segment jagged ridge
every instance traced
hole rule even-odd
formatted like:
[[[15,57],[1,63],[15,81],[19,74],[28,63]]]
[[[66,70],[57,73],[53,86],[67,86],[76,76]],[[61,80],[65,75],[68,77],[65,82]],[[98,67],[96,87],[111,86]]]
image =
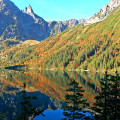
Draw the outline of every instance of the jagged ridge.
[[[89,24],[101,21],[105,19],[114,9],[120,5],[120,0],[111,0],[111,1],[107,3],[109,4],[106,4],[102,9],[101,8],[99,12],[94,15],[90,18],[86,20],[86,23],[90,23]]]

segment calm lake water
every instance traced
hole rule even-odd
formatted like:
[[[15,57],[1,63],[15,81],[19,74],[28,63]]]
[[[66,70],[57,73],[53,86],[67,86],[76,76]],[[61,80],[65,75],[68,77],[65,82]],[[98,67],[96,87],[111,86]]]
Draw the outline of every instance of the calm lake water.
[[[94,98],[97,93],[97,92],[99,89],[99,81],[103,76],[103,75],[99,73],[85,72],[68,72],[42,71],[28,71],[30,72],[22,71],[2,70],[0,72],[0,113],[4,113],[6,114],[6,118],[7,120],[11,120],[19,113],[20,109],[21,94],[20,92],[22,89],[21,85],[22,86],[24,82],[25,82],[27,86],[26,89],[28,95],[33,96],[37,96],[38,99],[34,101],[32,101],[33,105],[37,107],[50,110],[61,109],[64,104],[65,96],[65,94],[67,94],[66,90],[69,86],[69,84],[72,80],[76,80],[79,84],[81,86],[82,86],[85,91],[85,93],[84,95],[90,103],[92,105],[94,102]]]

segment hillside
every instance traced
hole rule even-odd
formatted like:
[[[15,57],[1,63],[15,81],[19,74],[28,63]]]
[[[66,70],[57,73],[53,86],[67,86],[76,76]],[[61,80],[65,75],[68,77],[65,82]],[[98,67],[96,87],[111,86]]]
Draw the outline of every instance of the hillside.
[[[5,64],[3,65],[8,66],[19,64],[24,64],[29,66],[30,67],[44,68],[53,69],[57,68],[64,69],[85,69],[94,70],[113,69],[118,68],[120,71],[120,29],[119,31],[120,25],[120,7],[118,7],[103,21],[91,25],[83,26],[78,25],[71,28],[61,33],[52,36],[36,45],[28,46],[30,45],[18,45],[20,46],[9,48],[11,49],[2,50],[0,54],[1,58],[1,64]]]

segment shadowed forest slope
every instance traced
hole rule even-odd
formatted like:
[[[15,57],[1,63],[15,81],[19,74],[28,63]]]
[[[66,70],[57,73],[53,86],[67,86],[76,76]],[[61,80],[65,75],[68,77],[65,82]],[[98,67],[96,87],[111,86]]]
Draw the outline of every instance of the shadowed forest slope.
[[[16,47],[9,48],[1,50],[0,57],[1,55],[1,64],[6,66],[19,65],[23,64],[28,66],[31,67],[43,68],[54,69],[58,68],[63,69],[84,69],[97,70],[110,69],[114,70],[115,69],[120,70],[120,50],[119,52],[120,46],[120,7],[118,7],[103,21],[90,25],[83,26],[79,25],[73,27],[61,33],[57,34],[54,35],[50,37],[36,45],[33,45],[21,44]]]

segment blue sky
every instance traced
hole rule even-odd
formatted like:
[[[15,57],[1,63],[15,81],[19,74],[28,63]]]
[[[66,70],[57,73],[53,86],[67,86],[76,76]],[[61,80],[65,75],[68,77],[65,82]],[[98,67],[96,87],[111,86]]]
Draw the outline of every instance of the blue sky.
[[[12,1],[22,10],[30,4],[32,7],[35,13],[47,21],[55,20],[57,21],[61,21],[71,19],[75,19],[88,18],[90,17],[97,12],[106,4],[111,0],[10,0]]]

